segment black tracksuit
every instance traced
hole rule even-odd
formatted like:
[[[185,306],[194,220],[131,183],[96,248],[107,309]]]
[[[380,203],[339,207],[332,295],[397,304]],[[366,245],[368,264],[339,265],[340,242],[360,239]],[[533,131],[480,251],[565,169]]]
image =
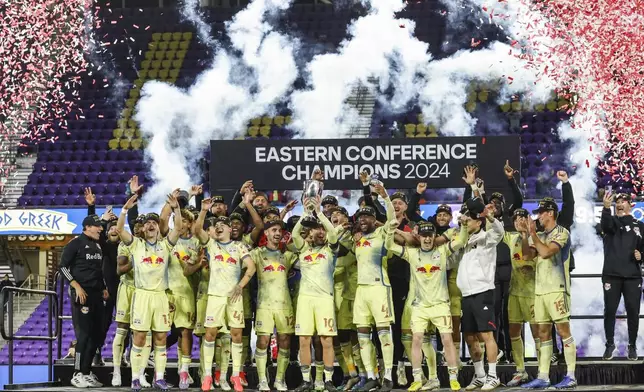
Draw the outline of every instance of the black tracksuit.
[[[630,215],[620,217],[612,216],[610,208],[603,208],[601,218],[601,228],[603,236],[604,252],[604,261],[602,277],[605,307],[604,312],[604,326],[607,345],[614,343],[614,336],[616,313],[622,294],[626,310],[629,339],[629,344],[635,346],[639,325],[640,302],[642,293],[641,263],[636,260],[634,254],[635,250],[644,251],[642,237],[644,233],[644,224],[636,220]]]
[[[75,371],[86,375],[90,373],[92,361],[102,335],[104,310],[103,292],[106,288],[102,272],[103,258],[103,253],[99,244],[84,234],[82,234],[67,244],[63,250],[60,266],[60,271],[69,282],[76,281],[87,294],[85,304],[76,301],[76,291],[70,287],[70,296],[72,303],[72,317],[77,340],[75,362]]]
[[[509,291],[509,286],[512,270],[510,249],[502,240],[497,246],[497,255],[495,275],[495,318],[497,327],[495,335],[499,350],[503,350],[506,354],[506,358],[510,360],[511,346],[509,331],[508,311]],[[504,225],[505,231],[515,231],[512,216],[515,209],[522,207],[523,200],[523,196],[514,178],[507,180],[512,194],[512,202],[508,207],[504,206],[499,218]],[[472,195],[471,187],[467,186],[464,192],[464,201],[470,199]],[[484,196],[484,200],[486,204],[490,201]]]

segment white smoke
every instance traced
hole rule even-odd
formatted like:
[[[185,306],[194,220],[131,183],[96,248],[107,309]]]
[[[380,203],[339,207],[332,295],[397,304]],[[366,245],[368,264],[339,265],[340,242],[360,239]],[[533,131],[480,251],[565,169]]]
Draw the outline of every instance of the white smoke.
[[[159,81],[148,82],[143,87],[135,118],[139,122],[142,134],[149,138],[149,145],[146,149],[146,158],[149,162],[154,184],[146,193],[142,205],[158,205],[162,203],[165,195],[176,187],[188,188],[200,172],[197,165],[210,141],[214,139],[229,139],[243,134],[250,119],[268,113],[290,89],[298,74],[294,58],[299,42],[273,31],[266,19],[273,13],[288,8],[291,0],[255,0],[245,9],[236,14],[232,21],[227,23],[227,30],[232,46],[229,50],[219,49],[210,68],[198,76],[194,84],[185,90]],[[183,12],[185,17],[192,18],[195,25],[203,27],[198,13]]]

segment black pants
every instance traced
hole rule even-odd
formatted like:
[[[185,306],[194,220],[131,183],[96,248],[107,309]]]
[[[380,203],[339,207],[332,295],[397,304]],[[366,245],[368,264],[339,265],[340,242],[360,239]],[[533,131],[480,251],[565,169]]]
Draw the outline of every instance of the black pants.
[[[88,375],[91,370],[92,361],[103,334],[103,323],[104,307],[102,295],[102,291],[94,291],[86,290],[87,296],[86,302],[82,305],[75,301],[76,297],[75,289],[71,289],[70,294],[72,301],[72,318],[77,341],[75,359],[75,371]]]
[[[113,315],[115,307],[116,301],[116,296],[111,293],[108,299],[102,309],[103,310],[102,321],[102,326],[101,335],[97,344],[96,354],[99,355],[105,343],[106,336],[113,321]]]
[[[401,329],[402,321],[402,316],[409,289],[409,282],[402,279],[396,279],[391,281],[393,309],[394,313],[394,323],[392,326],[392,339],[394,347],[394,363],[396,363],[403,360],[405,354],[402,342],[402,333]]]
[[[607,344],[614,344],[614,336],[616,316],[617,310],[622,294],[624,298],[624,303],[627,315],[627,323],[629,338],[629,344],[634,346],[636,343],[639,325],[640,302],[642,295],[642,278],[622,278],[610,276],[603,276],[602,279],[605,305],[604,312],[604,325],[606,340]]]
[[[495,334],[495,339],[497,343],[499,350],[503,350],[505,354],[505,358],[509,360],[511,351],[511,344],[509,332],[508,310],[509,292],[509,281],[499,281],[495,283],[495,319],[497,327]]]

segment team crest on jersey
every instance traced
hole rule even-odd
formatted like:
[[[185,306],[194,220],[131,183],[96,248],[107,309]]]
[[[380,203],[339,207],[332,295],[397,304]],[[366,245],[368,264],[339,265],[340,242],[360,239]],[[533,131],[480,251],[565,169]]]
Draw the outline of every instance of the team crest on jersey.
[[[604,283],[604,289],[605,291],[609,291],[611,288],[611,284],[609,283]]]
[[[259,320],[255,322],[257,328],[258,327],[262,327],[263,323],[261,320]]]
[[[81,313],[86,314],[90,313],[89,312],[89,307],[85,306],[81,307]]]
[[[207,316],[206,318],[206,322],[214,322],[214,317],[212,316]]]

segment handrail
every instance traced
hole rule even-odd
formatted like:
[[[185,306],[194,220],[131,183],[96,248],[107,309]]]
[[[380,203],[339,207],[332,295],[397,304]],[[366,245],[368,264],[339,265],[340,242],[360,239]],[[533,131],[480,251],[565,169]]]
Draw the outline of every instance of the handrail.
[[[7,318],[9,334],[7,334],[5,326],[5,310],[4,306],[0,308],[0,316],[2,320],[0,326],[0,334],[4,340],[9,341],[9,349],[8,368],[9,372],[8,381],[8,385],[13,384],[14,348],[14,340],[26,340],[47,341],[48,349],[48,382],[54,382],[53,373],[53,342],[61,335],[60,331],[59,322],[56,322],[54,327],[54,321],[59,319],[58,295],[55,291],[27,289],[8,286],[0,290],[0,298],[8,295]],[[48,336],[30,336],[14,335],[14,319],[13,302],[15,293],[43,295],[48,297]]]

